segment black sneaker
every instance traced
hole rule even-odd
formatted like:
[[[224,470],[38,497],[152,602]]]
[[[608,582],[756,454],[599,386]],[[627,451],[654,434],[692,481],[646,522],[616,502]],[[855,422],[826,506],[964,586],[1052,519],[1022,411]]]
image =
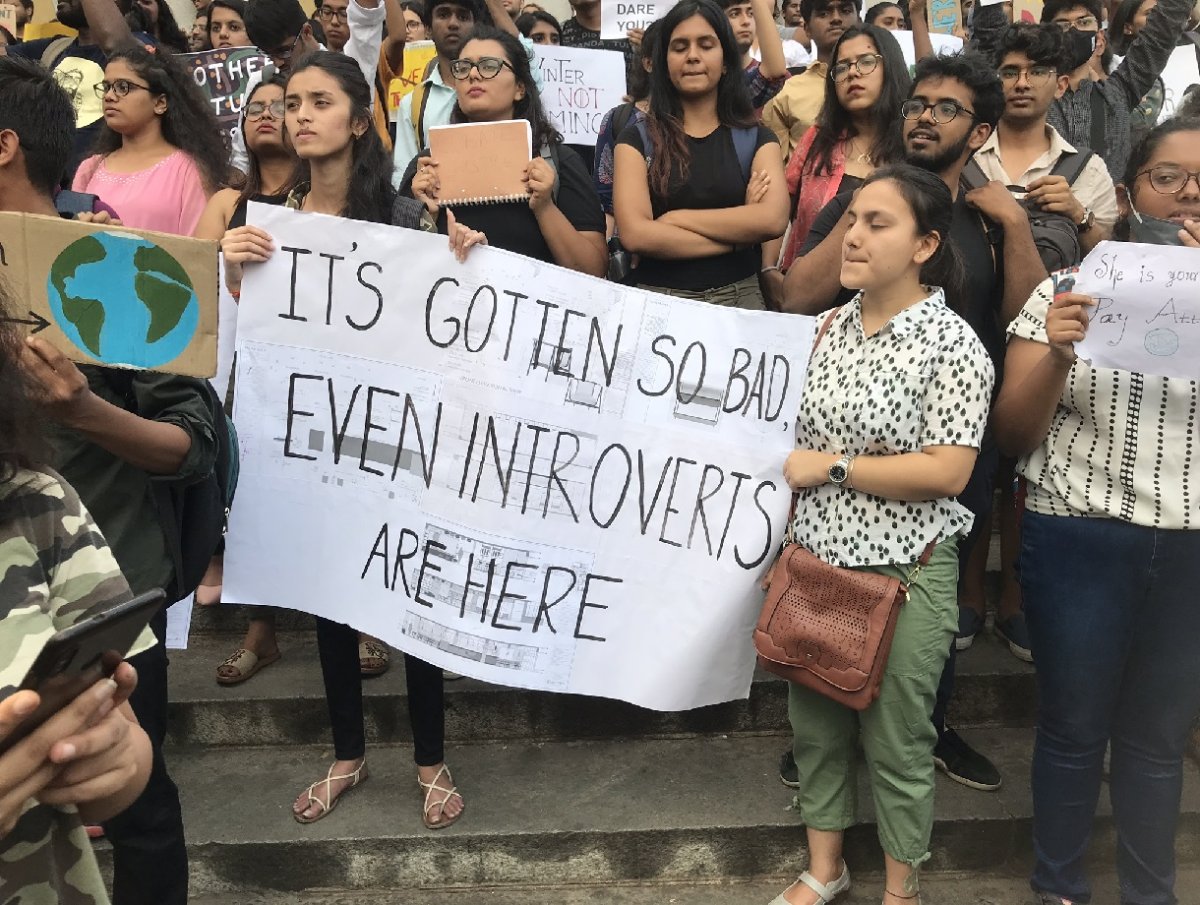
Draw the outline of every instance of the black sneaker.
[[[798,768],[795,762],[792,749],[790,747],[784,753],[780,760],[779,773],[780,781],[786,786],[793,789],[801,788],[798,773]]]
[[[942,734],[934,749],[934,762],[936,767],[952,780],[970,788],[985,791],[994,791],[1000,788],[1002,781],[1001,775],[989,759],[969,746],[953,729],[947,728]]]

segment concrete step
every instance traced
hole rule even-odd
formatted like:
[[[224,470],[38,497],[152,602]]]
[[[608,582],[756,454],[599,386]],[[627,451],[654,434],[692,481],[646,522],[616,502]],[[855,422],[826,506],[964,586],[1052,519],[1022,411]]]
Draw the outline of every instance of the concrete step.
[[[174,744],[238,746],[328,743],[328,719],[314,633],[281,633],[282,659],[242,685],[226,688],[215,683],[215,669],[241,641],[240,634],[194,634],[188,650],[171,653],[171,739]],[[674,737],[702,734],[777,733],[787,731],[786,682],[760,671],[748,699],[681,713],[659,713],[616,701],[505,688],[467,679],[447,683],[447,738],[456,741],[505,740],[556,740],[625,737]],[[1016,660],[993,636],[983,635],[971,650],[961,655],[952,720],[958,726],[1031,726],[1035,689],[1033,668]],[[368,739],[388,743],[409,741],[404,671],[397,655],[389,673],[363,682]]]
[[[328,750],[298,746],[242,749],[178,748],[168,752],[171,771],[181,790],[192,861],[193,890],[199,895],[252,890],[395,889],[516,884],[542,885],[724,880],[795,875],[801,865],[804,832],[796,813],[788,809],[792,793],[778,782],[776,767],[783,740],[775,736],[453,745],[447,755],[468,807],[455,826],[434,833],[423,829],[410,749],[402,746],[376,746],[369,749],[370,779],[346,796],[330,816],[306,827],[292,820],[290,803],[309,782],[322,777],[333,755]],[[1033,733],[1020,728],[971,731],[967,737],[994,758],[1008,782],[997,793],[974,792],[940,778],[929,871],[1020,869],[1028,857],[1031,805],[1027,780]],[[1183,866],[1200,867],[1200,775],[1188,765],[1178,848]],[[866,869],[882,864],[869,794],[860,782],[861,823],[847,832],[847,860]],[[1092,848],[1099,862],[1111,864],[1113,837],[1105,795]]]

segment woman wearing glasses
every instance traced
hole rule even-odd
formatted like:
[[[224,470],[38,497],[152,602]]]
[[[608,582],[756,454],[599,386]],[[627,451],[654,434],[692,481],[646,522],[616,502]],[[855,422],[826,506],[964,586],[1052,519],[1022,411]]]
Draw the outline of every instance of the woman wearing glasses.
[[[833,48],[822,110],[816,123],[806,132],[789,160],[786,173],[787,185],[796,209],[792,225],[778,268],[768,266],[767,284],[782,288],[783,274],[798,256],[818,212],[839,193],[858,187],[874,168],[903,158],[900,124],[900,107],[907,96],[911,79],[899,46],[888,30],[876,25],[858,25],[846,30]]]
[[[710,0],[682,0],[662,20],[650,75],[650,98],[645,120],[628,125],[616,141],[613,206],[622,245],[641,259],[633,275],[639,284],[658,292],[752,310],[765,308],[757,277],[761,258],[760,243],[780,237],[787,225],[787,201],[780,150],[772,132],[756,122],[734,33],[725,12]]]
[[[94,194],[117,211],[125,226],[191,236],[211,194],[225,182],[228,151],[211,106],[192,79],[165,53],[156,53],[140,46],[110,55],[105,70],[105,80],[95,86],[104,108],[104,124],[97,141],[97,153],[81,163],[71,186],[76,191]]]
[[[533,157],[524,175],[529,194],[527,202],[464,206],[455,209],[459,223],[487,235],[494,246],[594,276],[605,275],[608,261],[603,212],[589,173],[578,155],[563,143],[545,113],[530,68],[529,56],[517,38],[492,27],[478,27],[473,31],[450,66],[457,98],[450,120],[455,123],[477,123],[518,119],[528,120],[532,129]],[[447,232],[448,214],[438,203],[438,163],[425,150],[409,168],[399,190],[421,201],[436,219],[439,232]]]
[[[1111,742],[1110,792],[1117,829],[1117,866],[1123,902],[1173,903],[1174,851],[1186,737],[1200,709],[1200,611],[1195,600],[1200,578],[1200,491],[1195,485],[1200,382],[1097,367],[1076,357],[1075,344],[1085,337],[1097,300],[1068,290],[1056,294],[1053,278],[1044,281],[1011,325],[1002,387],[995,409],[995,431],[1002,450],[1021,457],[1017,467],[1026,485],[1019,572],[1038,681],[1038,721],[1032,771],[1035,867],[1031,883],[1045,905],[1088,900],[1090,893],[1084,862],[1101,787],[1105,750]],[[1191,247],[1200,269],[1200,121],[1173,119],[1153,130],[1131,156],[1118,193],[1122,213],[1114,234],[1118,240]],[[1184,292],[1175,301],[1193,317],[1197,303],[1195,293]]]

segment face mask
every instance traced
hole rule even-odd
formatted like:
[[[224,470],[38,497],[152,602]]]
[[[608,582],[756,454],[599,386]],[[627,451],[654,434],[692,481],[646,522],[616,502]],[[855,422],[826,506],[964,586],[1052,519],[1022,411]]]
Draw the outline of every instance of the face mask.
[[[1131,215],[1128,221],[1130,232],[1130,241],[1138,243],[1171,246],[1182,246],[1183,242],[1179,235],[1181,225],[1173,221],[1142,215],[1135,209],[1131,207]]]
[[[1065,34],[1065,50],[1068,60],[1069,70],[1073,71],[1088,62],[1094,52],[1097,39],[1097,32],[1083,31],[1071,27]]]

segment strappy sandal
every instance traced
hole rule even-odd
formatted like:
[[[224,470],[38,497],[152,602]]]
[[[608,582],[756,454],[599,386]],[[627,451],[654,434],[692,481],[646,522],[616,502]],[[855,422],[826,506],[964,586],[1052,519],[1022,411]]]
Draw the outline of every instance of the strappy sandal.
[[[250,650],[243,648],[239,648],[216,669],[216,681],[223,686],[230,686],[242,683],[281,658],[281,653],[277,650],[271,655],[260,657]]]
[[[850,875],[847,867],[844,864],[842,873],[840,877],[828,884],[823,884],[818,881],[807,871],[803,872],[795,883],[805,885],[817,894],[818,898],[814,905],[828,905],[841,895],[849,890],[851,883]],[[790,905],[786,899],[784,893],[780,893],[769,905]]]
[[[444,813],[446,804],[456,795],[462,801],[462,796],[457,790],[447,766],[443,764],[431,783],[422,782],[418,773],[418,786],[425,791],[424,804],[422,817],[424,825],[428,829],[434,830],[448,827],[457,821],[465,810],[465,801],[463,809],[455,817],[446,817]],[[438,786],[439,781],[444,773],[450,785],[450,789]],[[438,816],[437,821],[430,821],[430,812],[436,809]],[[444,793],[440,801],[430,801],[435,797],[435,793]]]
[[[299,813],[293,811],[293,815],[297,822],[304,824],[314,823],[331,813],[344,795],[368,779],[365,757],[359,767],[353,773],[334,776],[332,772],[335,765],[331,765],[325,779],[317,781],[310,785],[306,791],[307,801],[304,810]],[[328,802],[332,782],[350,779],[350,784],[339,792],[337,797]],[[314,794],[315,789],[321,784],[325,785],[326,801],[322,800]],[[315,816],[306,817],[304,813],[313,804],[318,805],[321,809]]]
[[[360,674],[364,677],[373,677],[381,675],[389,670],[390,662],[390,653],[388,649],[374,639],[364,636],[360,636],[358,648],[360,669]]]

